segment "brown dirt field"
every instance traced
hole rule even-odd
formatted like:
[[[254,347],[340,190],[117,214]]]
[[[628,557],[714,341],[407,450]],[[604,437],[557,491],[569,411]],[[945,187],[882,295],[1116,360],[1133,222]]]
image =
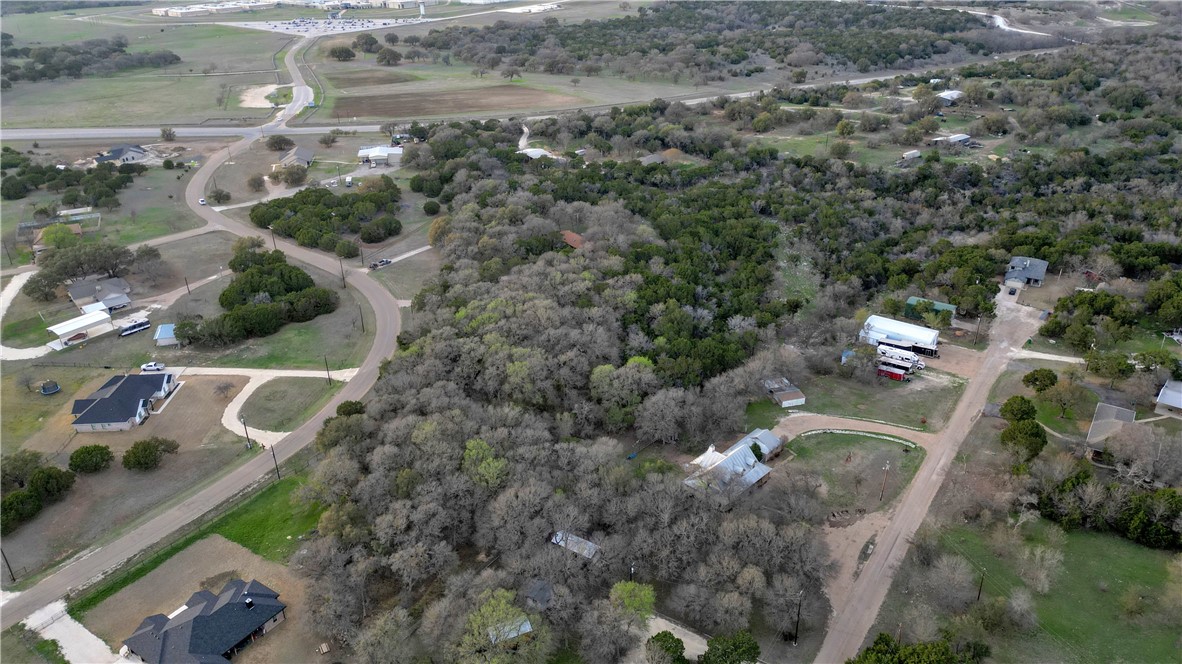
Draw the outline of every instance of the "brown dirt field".
[[[242,377],[201,376],[188,378],[163,413],[150,417],[143,425],[127,432],[74,434],[69,413],[72,398],[53,416],[46,419],[42,429],[30,439],[24,448],[45,452],[48,462],[64,468],[72,451],[85,444],[105,444],[116,454],[110,468],[95,474],[78,476],[74,487],[61,502],[46,507],[36,518],[4,538],[5,553],[14,567],[28,574],[84,548],[148,515],[247,455],[240,437],[222,428],[219,421],[223,409],[246,382]],[[119,455],[135,441],[155,435],[173,438],[182,446],[176,455],[167,455],[159,468],[145,473],[122,468]],[[214,396],[213,387],[224,380],[235,385],[226,398]],[[85,385],[77,396],[86,396],[103,383],[109,373]]]
[[[941,358],[924,358],[924,363],[929,367],[945,371],[966,378],[971,378],[976,375],[984,359],[984,353],[948,344],[942,344],[940,348]]]
[[[245,548],[218,535],[212,535],[191,545],[139,580],[109,598],[84,617],[85,626],[115,649],[136,629],[145,617],[158,613],[168,614],[181,606],[196,590],[207,589],[216,594],[230,578],[257,579],[280,594],[280,599],[287,605],[285,622],[237,656],[234,661],[246,664],[270,662],[315,662],[320,657],[313,652],[315,647],[327,639],[315,630],[306,611],[306,581],[287,566],[266,560]]]
[[[583,100],[572,96],[545,92],[514,85],[500,85],[466,90],[456,90],[426,93],[400,93],[341,98],[335,102],[334,110],[344,117],[410,117],[469,112],[567,107],[578,106]]]
[[[419,79],[419,77],[401,72],[378,70],[362,70],[360,71],[349,71],[329,74],[325,76],[338,88],[357,87],[403,83]]]
[[[95,444],[108,445],[117,455],[129,448],[136,441],[155,436],[173,439],[180,443],[182,452],[203,448],[207,439],[221,429],[220,418],[225,407],[245,384],[245,378],[238,376],[185,376],[180,379],[182,383],[163,412],[148,418],[142,425],[127,431],[76,433],[71,426],[72,418],[70,411],[73,401],[66,402],[60,410],[46,422],[41,431],[31,437],[24,447],[51,455],[56,455],[55,461],[64,466],[70,454],[80,446]],[[83,387],[74,398],[83,398],[100,387],[114,372],[104,375]],[[231,382],[235,388],[224,398],[213,394],[214,387],[221,382]],[[159,409],[162,402],[157,402],[155,408]]]

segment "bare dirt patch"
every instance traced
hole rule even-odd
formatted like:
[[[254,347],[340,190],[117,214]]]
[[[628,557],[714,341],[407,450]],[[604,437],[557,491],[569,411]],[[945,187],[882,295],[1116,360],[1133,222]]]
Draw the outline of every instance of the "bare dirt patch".
[[[929,367],[967,378],[973,378],[978,372],[985,357],[984,353],[948,344],[943,344],[940,349],[941,357],[937,358],[924,358],[925,364]]]
[[[234,661],[243,663],[316,661],[315,647],[327,639],[318,633],[308,616],[305,580],[288,567],[262,558],[245,548],[218,535],[212,535],[191,545],[139,580],[115,594],[86,614],[84,624],[94,633],[116,649],[139,625],[145,617],[158,613],[167,614],[180,607],[195,591],[207,589],[217,593],[230,578],[256,579],[278,592],[286,606],[286,621],[242,652]]]
[[[288,86],[273,85],[263,85],[248,87],[241,91],[239,105],[245,108],[271,108],[272,104],[266,97],[281,87],[290,87]]]
[[[4,538],[5,553],[14,567],[30,573],[95,543],[101,538],[134,523],[219,472],[228,465],[257,452],[247,452],[239,436],[222,428],[219,420],[223,409],[247,381],[242,377],[190,376],[163,413],[150,417],[143,425],[127,432],[75,433],[70,426],[72,397],[53,416],[45,418],[42,429],[29,439],[24,448],[45,452],[48,462],[64,468],[72,451],[87,444],[109,445],[116,456],[110,468],[99,473],[77,476],[76,484],[61,502],[48,506],[34,519]],[[135,441],[152,436],[176,439],[181,448],[175,455],[167,455],[159,468],[149,472],[130,471],[121,467],[121,454]],[[75,397],[86,397],[114,372],[104,372],[103,376],[84,385]],[[215,396],[213,386],[229,381],[234,387],[226,397]]]
[[[375,116],[398,117],[425,116],[485,111],[573,107],[584,102],[579,98],[562,94],[550,93],[513,85],[500,85],[473,89],[434,92],[398,93],[341,98],[335,102],[334,110],[344,117],[370,117]]]
[[[401,72],[377,70],[363,70],[359,71],[351,71],[335,72],[327,76],[331,83],[339,88],[360,87],[402,83],[421,79],[417,76]]]

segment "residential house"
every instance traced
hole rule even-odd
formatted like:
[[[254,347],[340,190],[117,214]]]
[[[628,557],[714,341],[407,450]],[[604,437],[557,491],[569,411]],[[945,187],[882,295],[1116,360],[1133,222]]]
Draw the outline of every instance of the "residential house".
[[[151,407],[156,400],[166,397],[176,388],[175,376],[169,372],[114,376],[88,398],[75,400],[72,409],[73,420],[72,427],[79,432],[112,431],[128,430],[140,424],[149,417]]]
[[[123,278],[110,278],[106,279],[87,279],[67,286],[67,293],[74,304],[80,308],[93,303],[102,303],[108,312],[127,307],[131,302],[129,295],[131,287]]]
[[[278,163],[272,165],[272,171],[278,170],[282,168],[286,168],[290,166],[297,165],[308,167],[312,164],[315,158],[315,152],[308,148],[297,146],[285,153]]]
[[[403,152],[402,146],[390,146],[378,145],[380,146],[363,147],[358,150],[357,157],[361,163],[366,163],[389,164],[392,157],[400,156]]]
[[[691,475],[683,482],[688,486],[720,500],[724,504],[731,502],[752,488],[766,482],[771,468],[758,459],[752,448],[757,446],[764,460],[770,460],[782,452],[782,441],[768,430],[757,429],[742,438],[724,452],[718,452],[712,444],[706,452],[690,463]]]
[[[805,396],[801,390],[795,386],[785,377],[763,380],[763,386],[766,391],[773,402],[784,408],[804,405],[806,401]]]
[[[229,660],[244,648],[285,620],[286,605],[278,600],[278,593],[256,580],[231,579],[217,596],[205,589],[193,594],[182,608],[170,615],[158,614],[147,617],[130,637],[124,641],[126,656],[133,656],[148,664],[208,664]]]
[[[105,153],[98,155],[95,160],[96,164],[112,162],[117,165],[127,163],[135,163],[143,160],[148,157],[148,152],[142,147],[138,145],[126,144],[121,144],[113,147]]]
[[[1045,279],[1046,272],[1049,265],[1047,261],[1035,258],[1013,256],[1009,262],[1004,280],[1006,286],[1015,287],[1021,287],[1028,286],[1041,287]]]
[[[1170,415],[1176,417],[1182,418],[1182,381],[1172,380],[1167,380],[1159,392],[1156,399],[1156,413],[1164,415]]]
[[[159,347],[164,346],[170,346],[179,345],[179,341],[175,338],[175,324],[168,323],[159,325],[156,329],[154,335],[155,345]]]

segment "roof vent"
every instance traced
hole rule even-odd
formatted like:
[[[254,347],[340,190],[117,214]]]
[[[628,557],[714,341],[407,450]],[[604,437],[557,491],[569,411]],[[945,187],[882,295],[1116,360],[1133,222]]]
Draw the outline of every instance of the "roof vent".
[[[254,603],[253,604],[253,599],[249,597],[248,596],[245,600],[245,604],[248,610],[253,609]]]

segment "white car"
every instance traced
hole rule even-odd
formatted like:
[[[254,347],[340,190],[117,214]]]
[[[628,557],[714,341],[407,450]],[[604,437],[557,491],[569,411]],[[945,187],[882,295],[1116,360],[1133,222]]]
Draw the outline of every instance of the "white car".
[[[204,206],[206,205],[206,199],[204,198],[200,198],[199,201],[199,205]]]
[[[141,372],[147,372],[162,371],[166,368],[165,364],[158,362],[151,362],[141,365]]]

